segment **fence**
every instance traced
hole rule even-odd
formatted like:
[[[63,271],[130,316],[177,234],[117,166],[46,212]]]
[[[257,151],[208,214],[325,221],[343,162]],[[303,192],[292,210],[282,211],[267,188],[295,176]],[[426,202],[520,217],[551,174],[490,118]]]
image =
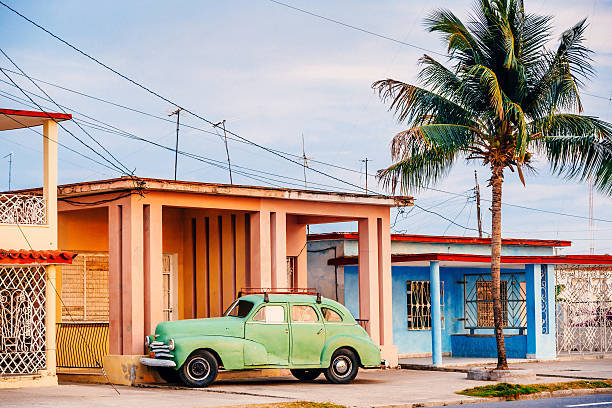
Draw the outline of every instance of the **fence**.
[[[108,354],[109,346],[109,326],[108,322],[96,322],[86,323],[57,323],[57,367],[66,368],[101,368],[104,356]]]
[[[593,265],[557,265],[555,269],[556,280],[557,348],[558,353],[612,353],[612,267]]]

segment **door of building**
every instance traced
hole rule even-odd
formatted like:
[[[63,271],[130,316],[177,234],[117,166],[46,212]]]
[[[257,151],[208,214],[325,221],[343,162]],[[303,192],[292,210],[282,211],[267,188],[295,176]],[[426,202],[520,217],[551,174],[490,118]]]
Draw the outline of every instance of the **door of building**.
[[[178,316],[178,288],[177,265],[177,254],[164,254],[162,266],[163,267],[162,274],[163,310],[163,317],[165,321],[177,320]]]

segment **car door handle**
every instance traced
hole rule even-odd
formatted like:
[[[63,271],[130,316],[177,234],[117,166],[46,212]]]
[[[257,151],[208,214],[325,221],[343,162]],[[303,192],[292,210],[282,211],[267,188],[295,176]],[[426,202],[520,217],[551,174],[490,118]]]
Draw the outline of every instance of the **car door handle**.
[[[319,330],[316,334],[318,335],[322,333],[323,332],[323,328],[319,329]]]

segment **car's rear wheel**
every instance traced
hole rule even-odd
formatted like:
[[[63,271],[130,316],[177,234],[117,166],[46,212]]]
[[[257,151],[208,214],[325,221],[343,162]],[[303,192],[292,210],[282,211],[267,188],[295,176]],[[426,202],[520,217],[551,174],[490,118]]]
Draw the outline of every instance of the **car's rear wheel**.
[[[218,364],[216,359],[210,352],[203,350],[197,350],[190,355],[179,370],[180,379],[187,385],[191,387],[205,387],[211,384],[215,380],[218,373]]]
[[[291,369],[290,371],[293,376],[299,380],[304,381],[312,381],[319,377],[323,370],[321,369]]]
[[[331,359],[330,365],[324,372],[325,376],[329,382],[337,384],[342,384],[350,382],[355,378],[358,372],[358,361],[356,355],[350,350],[342,348],[335,351]]]
[[[178,371],[173,368],[169,367],[157,367],[157,371],[160,377],[165,381],[169,383],[176,383],[180,381],[180,379]]]

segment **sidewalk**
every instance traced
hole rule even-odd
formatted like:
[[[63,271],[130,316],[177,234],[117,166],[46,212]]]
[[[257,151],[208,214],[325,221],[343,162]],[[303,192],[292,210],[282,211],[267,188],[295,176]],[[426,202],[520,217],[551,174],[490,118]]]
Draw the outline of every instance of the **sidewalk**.
[[[208,388],[195,390],[171,385],[155,385],[141,388],[117,387],[122,395],[117,395],[109,385],[62,384],[58,387],[1,390],[0,397],[2,407],[60,407],[74,408],[86,406],[90,408],[131,407],[137,406],[151,408],[228,406],[295,401],[333,402],[338,404],[359,407],[380,407],[392,405],[462,403],[473,402],[478,398],[456,395],[455,391],[491,383],[467,380],[465,373],[415,370],[361,370],[356,380],[349,385],[335,385],[327,383],[322,375],[315,383],[300,383],[291,376],[268,378],[219,381]],[[540,363],[519,363],[545,376],[538,376],[537,382],[557,382],[568,381],[578,378],[612,378],[612,360],[559,361]]]

